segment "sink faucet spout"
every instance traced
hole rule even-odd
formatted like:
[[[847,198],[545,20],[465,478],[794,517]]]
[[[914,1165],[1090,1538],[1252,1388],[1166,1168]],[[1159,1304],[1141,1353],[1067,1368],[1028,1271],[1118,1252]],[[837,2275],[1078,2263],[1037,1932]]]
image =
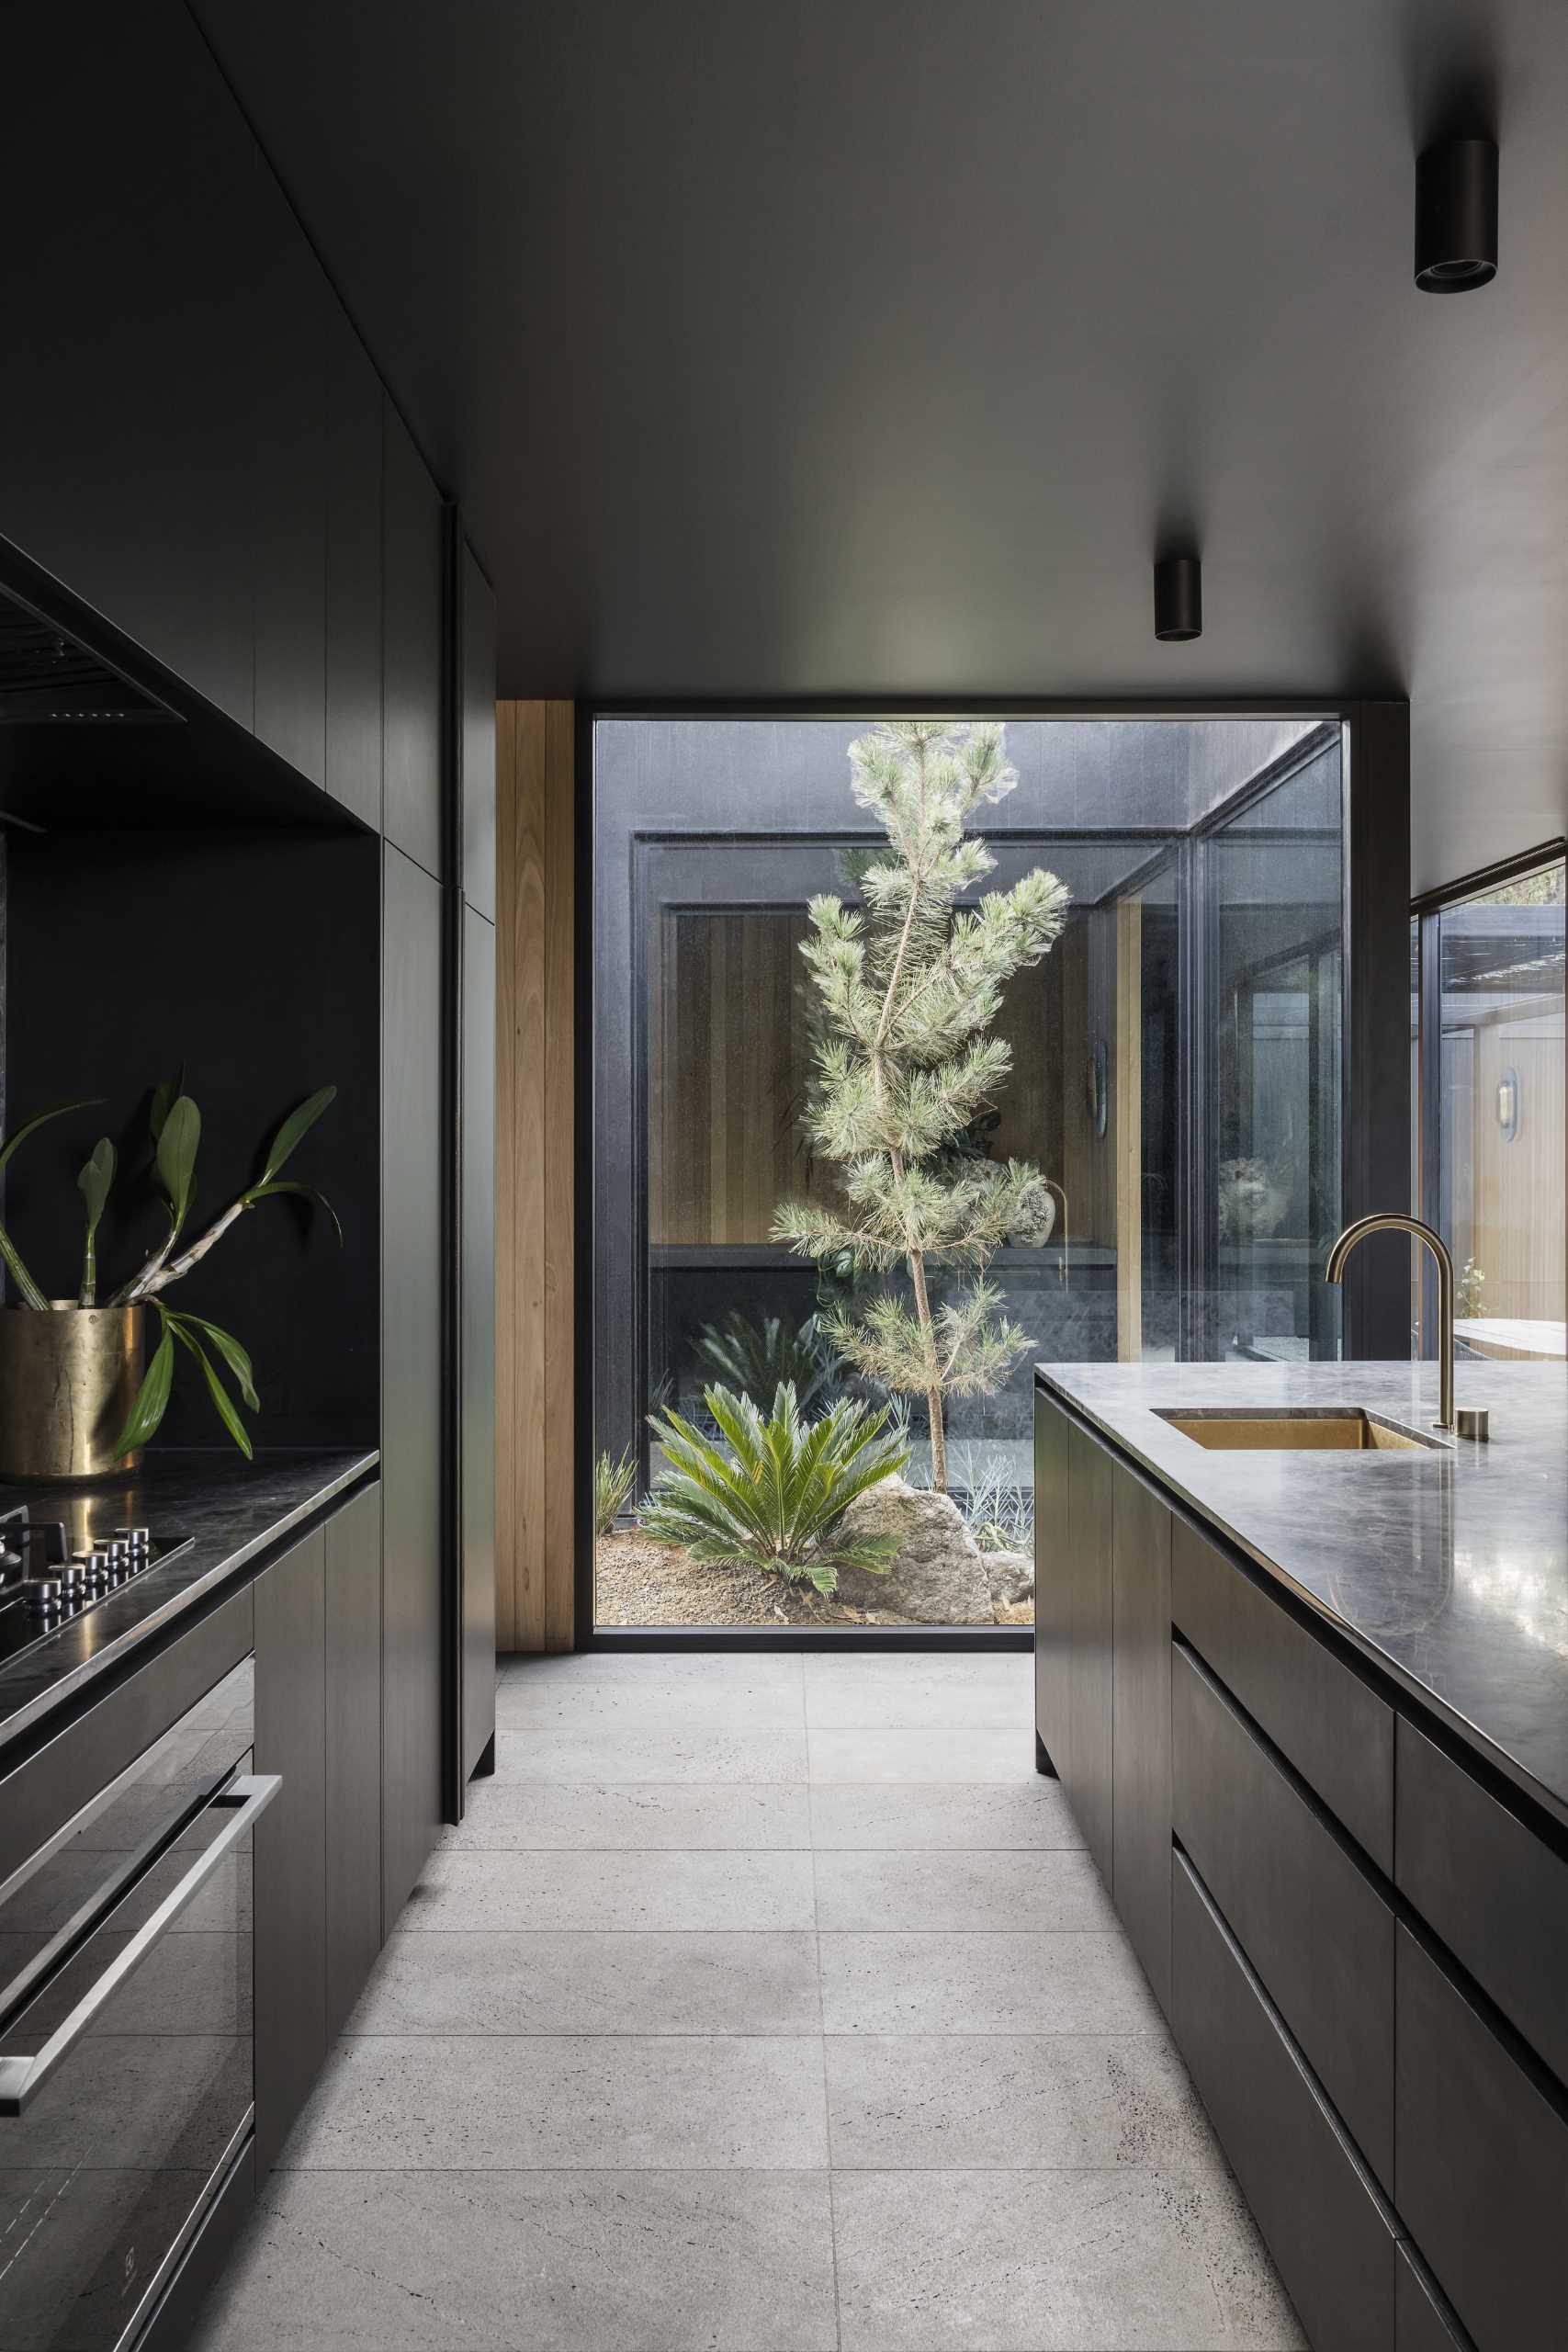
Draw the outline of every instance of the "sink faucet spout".
[[[1455,1430],[1454,1385],[1454,1352],[1455,1283],[1452,1259],[1445,1241],[1431,1227],[1406,1214],[1392,1212],[1366,1214],[1341,1231],[1329,1251],[1325,1271],[1326,1281],[1338,1285],[1350,1253],[1367,1235],[1382,1230],[1399,1230],[1425,1244],[1432,1253],[1437,1265],[1438,1299],[1439,1417],[1434,1426],[1451,1436]]]

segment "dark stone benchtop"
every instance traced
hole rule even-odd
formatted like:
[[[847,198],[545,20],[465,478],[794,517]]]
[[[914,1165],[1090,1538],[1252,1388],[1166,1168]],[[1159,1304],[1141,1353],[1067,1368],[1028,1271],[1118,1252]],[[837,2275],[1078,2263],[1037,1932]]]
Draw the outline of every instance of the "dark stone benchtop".
[[[1561,1821],[1568,1824],[1568,1372],[1560,1366],[1501,1361],[1457,1365],[1458,1403],[1490,1407],[1492,1441],[1435,1452],[1309,1453],[1208,1450],[1161,1420],[1158,1409],[1358,1405],[1425,1432],[1437,1412],[1436,1364],[1321,1363],[1293,1366],[1239,1363],[1055,1364],[1036,1366],[1037,1380],[1283,1586],[1289,1588]]]
[[[380,1458],[377,1450],[260,1451],[251,1464],[231,1452],[167,1449],[148,1453],[140,1473],[85,1487],[0,1486],[0,1509],[25,1501],[33,1521],[64,1520],[73,1548],[92,1530],[145,1524],[154,1535],[192,1536],[192,1545],[166,1565],[152,1568],[8,1665],[0,1664],[0,1747],[9,1743],[180,1616],[340,1495],[374,1476]]]

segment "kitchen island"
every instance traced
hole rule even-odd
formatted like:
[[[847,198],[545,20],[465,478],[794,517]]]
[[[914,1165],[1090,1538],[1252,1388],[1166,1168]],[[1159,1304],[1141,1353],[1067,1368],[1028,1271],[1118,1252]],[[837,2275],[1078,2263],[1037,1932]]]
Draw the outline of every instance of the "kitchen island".
[[[1141,1364],[1041,1367],[1036,1383],[1036,1723],[1040,1768],[1058,1774],[1314,2346],[1503,2347],[1568,2341],[1568,1384],[1553,1366],[1461,1364],[1458,1402],[1490,1408],[1489,1445],[1436,1433],[1436,1367],[1397,1364]]]

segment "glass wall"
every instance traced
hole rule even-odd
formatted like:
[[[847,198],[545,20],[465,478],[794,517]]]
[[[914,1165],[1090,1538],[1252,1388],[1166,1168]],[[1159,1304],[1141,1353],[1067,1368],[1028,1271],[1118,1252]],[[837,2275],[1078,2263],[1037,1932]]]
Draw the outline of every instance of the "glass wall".
[[[1422,1214],[1443,1234],[1455,1261],[1459,1289],[1456,1333],[1462,1350],[1482,1356],[1561,1360],[1565,1353],[1564,865],[1561,857],[1503,884],[1427,911],[1419,922]],[[1428,1353],[1434,1342],[1429,1296],[1423,1331]]]
[[[1207,1103],[1213,1163],[1216,1277],[1206,1296],[1219,1318],[1208,1352],[1262,1360],[1299,1360],[1337,1353],[1339,1292],[1322,1279],[1327,1251],[1341,1226],[1340,1146],[1343,888],[1338,762],[1323,758],[1248,801],[1215,827],[1205,846],[1212,926],[1213,1070]]]
[[[991,1234],[984,1252],[871,1255],[780,1238],[786,1210],[827,1228],[850,1213],[853,1152],[826,1148],[819,1112],[829,1013],[807,957],[813,901],[826,894],[863,918],[867,867],[888,861],[888,839],[852,788],[851,746],[874,720],[601,720],[594,776],[594,1419],[600,1474],[595,1611],[599,1623],[1029,1623],[1033,1363],[1334,1353],[1338,1328],[1319,1270],[1338,1221],[1341,1066],[1340,729],[1300,721],[1011,721],[1001,752],[1017,782],[966,822],[989,861],[958,893],[958,920],[1044,871],[1068,894],[1058,934],[1004,978],[975,1035],[1006,1049],[972,1105],[912,1171],[950,1195],[1021,1182],[1027,1229]],[[671,1540],[658,1501],[688,1444],[735,1456],[713,1407],[720,1389],[770,1414],[781,1382],[792,1382],[804,1430],[833,1413],[886,1415],[913,1504],[875,1495],[852,1516],[897,1552],[890,1573],[829,1577],[830,1592],[752,1557],[721,1562]],[[958,1332],[982,1277],[996,1293],[987,1329],[1010,1342],[941,1392],[943,1493],[926,1391],[878,1376],[863,1342],[880,1328]]]

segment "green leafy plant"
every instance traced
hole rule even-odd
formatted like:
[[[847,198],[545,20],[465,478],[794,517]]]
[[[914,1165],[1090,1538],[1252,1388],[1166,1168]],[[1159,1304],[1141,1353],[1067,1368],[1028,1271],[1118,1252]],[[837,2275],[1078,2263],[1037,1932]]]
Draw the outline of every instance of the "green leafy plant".
[[[634,1451],[628,1447],[616,1460],[606,1451],[599,1453],[594,1464],[593,1478],[593,1531],[596,1538],[604,1538],[611,1533],[635,1484],[637,1465]]]
[[[154,1089],[149,1113],[152,1184],[161,1201],[166,1229],[138,1271],[110,1295],[107,1306],[152,1305],[159,1317],[159,1339],[115,1451],[122,1456],[145,1443],[161,1425],[172,1391],[176,1350],[195,1357],[224,1428],[248,1459],[253,1453],[250,1437],[218,1365],[225,1368],[248,1410],[260,1409],[250,1357],[239,1340],[203,1317],[168,1308],[160,1295],[190,1273],[241,1216],[265,1199],[285,1194],[301,1195],[323,1207],[342,1242],[342,1228],[330,1204],[310,1186],[282,1177],[281,1171],[299,1143],[335,1099],[335,1086],[318,1089],[284,1119],[266,1151],[261,1174],[194,1239],[179,1248],[194,1202],[202,1120],[197,1103],[185,1092],[183,1078]],[[75,1306],[87,1309],[98,1304],[97,1234],[118,1169],[114,1145],[100,1136],[76,1179],[85,1211],[85,1252]],[[0,1252],[24,1307],[51,1312],[51,1304],[0,1225]],[[0,1148],[0,1173],[20,1144],[45,1124],[91,1104],[88,1098],[36,1114]]]
[[[697,1355],[708,1373],[719,1383],[749,1397],[762,1409],[767,1409],[781,1385],[793,1385],[802,1411],[833,1384],[842,1362],[814,1315],[797,1326],[774,1316],[756,1320],[734,1309],[720,1325],[705,1324],[697,1340]]]
[[[964,826],[980,805],[998,802],[1017,786],[999,726],[914,720],[886,723],[850,747],[852,794],[884,826],[887,849],[859,872],[863,910],[826,895],[810,903],[811,933],[801,947],[818,996],[816,1080],[806,1125],[814,1148],[841,1170],[842,1203],[795,1202],[779,1210],[773,1235],[803,1256],[871,1273],[908,1269],[913,1307],[886,1291],[859,1312],[842,1305],[824,1318],[827,1334],[859,1373],[896,1393],[924,1396],[930,1416],[933,1486],[946,1489],[945,1396],[995,1393],[1028,1349],[1028,1336],[1007,1317],[985,1270],[1004,1242],[1044,1240],[1055,1213],[1044,1178],[1032,1163],[988,1159],[982,1119],[1012,1067],[1007,1041],[989,1035],[1007,980],[1044,956],[1062,929],[1068,893],[1056,877],[1036,867],[1007,892],[984,891],[971,907],[958,904],[994,869],[995,858]],[[970,1287],[933,1304],[928,1272],[944,1261],[969,1273]]]
[[[1479,1319],[1484,1316],[1483,1295],[1486,1275],[1472,1256],[1466,1260],[1457,1288],[1457,1312],[1461,1318]]]
[[[907,1465],[909,1454],[901,1431],[888,1430],[889,1412],[842,1399],[813,1423],[803,1421],[793,1385],[781,1384],[766,1418],[751,1399],[716,1385],[705,1391],[705,1401],[721,1437],[716,1443],[677,1412],[649,1419],[668,1462],[639,1520],[640,1531],[655,1542],[685,1549],[699,1562],[775,1570],[792,1583],[807,1580],[826,1597],[836,1591],[840,1570],[852,1566],[880,1574],[889,1570],[896,1547],[891,1538],[846,1536],[843,1515],[858,1496]]]

